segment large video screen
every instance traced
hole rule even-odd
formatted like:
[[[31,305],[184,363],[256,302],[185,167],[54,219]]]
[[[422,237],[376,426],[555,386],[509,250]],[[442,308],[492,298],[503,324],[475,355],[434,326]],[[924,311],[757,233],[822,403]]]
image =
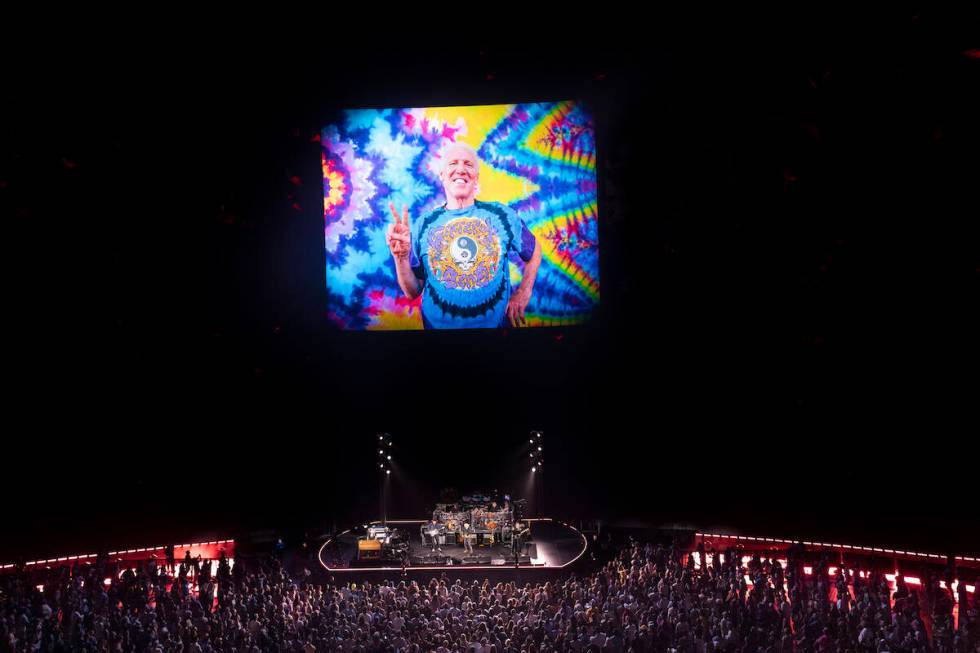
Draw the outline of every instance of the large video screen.
[[[418,108],[361,109],[344,111],[321,131],[328,313],[331,324],[345,330],[463,329],[580,325],[591,317],[599,303],[599,251],[595,133],[592,114],[578,101],[544,103]]]

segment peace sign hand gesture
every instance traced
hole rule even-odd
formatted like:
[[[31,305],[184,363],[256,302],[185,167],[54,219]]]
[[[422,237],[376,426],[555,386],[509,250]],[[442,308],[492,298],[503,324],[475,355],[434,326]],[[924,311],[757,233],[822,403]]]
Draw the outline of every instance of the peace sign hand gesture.
[[[390,250],[397,262],[409,260],[411,249],[411,234],[409,222],[407,206],[403,206],[402,215],[399,215],[392,201],[389,205],[390,210],[394,218],[394,223],[390,225],[387,234],[387,242]]]

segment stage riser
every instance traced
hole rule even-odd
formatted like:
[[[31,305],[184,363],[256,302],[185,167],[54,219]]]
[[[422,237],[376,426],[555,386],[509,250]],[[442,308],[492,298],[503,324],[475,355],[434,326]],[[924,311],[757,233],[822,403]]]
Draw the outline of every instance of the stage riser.
[[[489,570],[493,568],[514,571],[516,567],[557,567],[572,563],[584,554],[587,546],[586,538],[567,524],[547,519],[537,519],[531,522],[532,530],[530,541],[522,542],[522,550],[516,562],[511,546],[498,542],[486,547],[476,546],[471,551],[458,544],[446,544],[433,551],[431,543],[426,543],[418,536],[407,538],[391,538],[400,543],[382,545],[379,558],[376,550],[358,549],[365,536],[358,530],[343,531],[335,540],[327,540],[321,548],[319,556],[321,564],[329,571],[386,569],[407,571],[420,568],[439,569],[460,569],[473,568]],[[418,522],[394,522],[404,535],[405,524]]]
[[[515,564],[513,557],[506,558],[483,556],[468,556],[460,558],[442,557],[414,557],[410,559],[410,567],[427,567],[444,566],[448,567],[471,566],[500,566],[502,567]],[[525,565],[531,565],[531,557],[524,555],[519,557],[518,564]]]

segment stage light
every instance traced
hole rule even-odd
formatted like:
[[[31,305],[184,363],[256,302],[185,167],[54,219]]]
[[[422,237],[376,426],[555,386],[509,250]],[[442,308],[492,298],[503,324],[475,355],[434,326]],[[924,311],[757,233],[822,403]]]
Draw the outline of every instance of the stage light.
[[[378,453],[380,454],[378,455],[383,455],[383,453],[384,453],[382,449],[379,449]]]
[[[540,446],[537,447],[538,451],[542,451],[542,447]]]
[[[531,471],[534,472],[538,471],[536,467],[532,467]]]
[[[389,468],[387,471],[386,469],[386,474],[390,474],[391,472],[391,471]]]
[[[534,443],[534,439],[532,438],[528,441],[533,444]]]
[[[388,455],[387,458],[387,460],[391,460],[391,455]]]
[[[384,438],[384,436],[383,435],[379,435],[379,440],[383,440]]]
[[[533,458],[534,457],[534,453],[533,452],[529,454],[529,457]]]
[[[383,463],[379,463],[379,467],[383,469],[384,468],[384,464]]]

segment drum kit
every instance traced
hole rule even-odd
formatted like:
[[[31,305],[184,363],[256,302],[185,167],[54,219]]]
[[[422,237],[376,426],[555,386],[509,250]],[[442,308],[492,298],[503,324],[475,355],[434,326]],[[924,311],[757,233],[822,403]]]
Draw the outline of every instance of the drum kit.
[[[514,514],[508,497],[504,509],[498,509],[497,504],[490,496],[478,495],[465,496],[460,504],[438,504],[433,514],[433,521],[422,527],[423,540],[429,542],[433,536],[425,530],[435,525],[442,528],[436,536],[442,536],[444,543],[446,534],[454,535],[457,543],[462,544],[475,540],[483,544],[492,544],[509,538],[514,520]]]

